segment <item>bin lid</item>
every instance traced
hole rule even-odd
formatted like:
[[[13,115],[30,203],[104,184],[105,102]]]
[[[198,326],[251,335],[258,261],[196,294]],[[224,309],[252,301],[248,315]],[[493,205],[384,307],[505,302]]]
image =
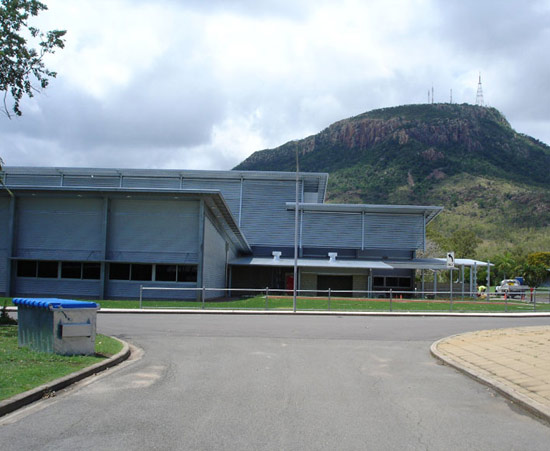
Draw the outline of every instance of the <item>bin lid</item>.
[[[66,299],[48,298],[14,298],[12,301],[14,305],[28,306],[40,308],[55,309],[61,308],[66,309],[90,309],[88,308],[98,309],[99,305],[94,302],[70,300]]]

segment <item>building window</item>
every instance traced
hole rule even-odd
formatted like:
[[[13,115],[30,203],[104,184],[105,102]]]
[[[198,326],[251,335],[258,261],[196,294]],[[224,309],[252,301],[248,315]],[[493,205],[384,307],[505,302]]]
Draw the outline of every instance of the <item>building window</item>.
[[[17,277],[36,277],[37,273],[37,261],[21,260],[17,262]]]
[[[136,263],[132,264],[124,263],[111,263],[109,270],[109,278],[112,280],[152,281],[171,282],[197,282],[197,265],[185,265],[159,264],[155,265],[155,276],[153,279],[153,264],[140,264]]]
[[[71,279],[81,279],[82,275],[82,263],[78,262],[61,262],[61,277]]]
[[[158,264],[160,265],[156,265],[156,274],[155,281],[188,282],[197,282],[197,265],[162,265]]]
[[[178,265],[178,273],[177,282],[197,282],[197,265]]]
[[[131,280],[140,281],[152,281],[152,264],[131,264]]]
[[[109,278],[113,280],[130,280],[130,264],[122,263],[111,263],[109,269]]]
[[[88,280],[99,280],[101,275],[101,264],[99,263],[83,263],[82,276],[83,279]]]
[[[59,266],[57,261],[38,261],[37,278],[58,278],[58,266]]]
[[[399,278],[399,287],[402,288],[410,288],[411,284],[411,279],[409,278],[401,278],[403,277]]]
[[[155,280],[160,281],[177,282],[177,265],[156,265],[156,269]]]

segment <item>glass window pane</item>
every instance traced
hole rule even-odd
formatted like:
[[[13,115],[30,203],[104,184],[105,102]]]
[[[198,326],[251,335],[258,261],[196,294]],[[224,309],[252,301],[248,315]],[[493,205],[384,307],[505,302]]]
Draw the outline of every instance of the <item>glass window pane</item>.
[[[396,277],[386,277],[386,286],[389,287],[398,287],[398,278]]]
[[[82,266],[81,262],[61,262],[61,278],[79,279],[81,278]]]
[[[177,265],[156,265],[156,281],[177,281]]]
[[[90,280],[99,280],[100,278],[101,268],[101,264],[99,263],[83,263],[83,279]]]
[[[131,280],[142,281],[152,281],[152,264],[132,264],[131,275]]]
[[[58,261],[38,261],[38,269],[37,274],[39,278],[58,278]]]
[[[17,262],[17,277],[36,277],[37,269],[37,261],[22,260]]]
[[[111,263],[109,270],[109,278],[113,280],[130,280],[130,264],[122,263]]]
[[[178,282],[197,282],[197,265],[178,265]]]
[[[404,288],[410,288],[411,284],[411,279],[409,278],[399,278],[399,287]]]
[[[373,277],[373,285],[379,287],[384,286],[384,278],[382,277]]]

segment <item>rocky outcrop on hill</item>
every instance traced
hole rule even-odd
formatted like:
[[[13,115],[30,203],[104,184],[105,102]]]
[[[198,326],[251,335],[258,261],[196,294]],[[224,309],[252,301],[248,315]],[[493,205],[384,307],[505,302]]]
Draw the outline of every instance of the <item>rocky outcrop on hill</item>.
[[[550,227],[550,212],[542,206],[541,199],[550,199],[550,147],[535,139],[516,132],[497,109],[463,104],[425,104],[403,106],[376,110],[334,123],[317,134],[303,139],[289,142],[277,148],[257,151],[235,168],[241,170],[272,170],[295,171],[295,151],[299,153],[301,171],[329,172],[328,201],[341,202],[437,204],[446,206],[447,218],[459,213],[461,224],[477,226],[481,217],[488,225],[480,232],[488,241],[500,238],[490,235],[497,226],[510,240],[510,227]],[[467,198],[473,192],[479,202],[470,205]],[[445,214],[441,222],[450,228],[454,227],[452,221],[445,222]],[[471,191],[473,180],[483,188]]]

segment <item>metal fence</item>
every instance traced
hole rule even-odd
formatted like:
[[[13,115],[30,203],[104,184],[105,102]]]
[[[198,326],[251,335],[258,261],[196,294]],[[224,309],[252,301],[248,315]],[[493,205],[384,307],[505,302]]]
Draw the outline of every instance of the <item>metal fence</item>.
[[[546,288],[516,293],[511,296],[493,292],[479,294],[475,292],[455,291],[383,290],[297,290],[295,303],[292,290],[267,288],[261,289],[231,288],[175,288],[140,286],[139,301],[139,308],[175,308],[198,309],[238,310],[344,311],[368,311],[391,312],[395,311],[456,312],[511,312],[550,311],[550,290]]]

